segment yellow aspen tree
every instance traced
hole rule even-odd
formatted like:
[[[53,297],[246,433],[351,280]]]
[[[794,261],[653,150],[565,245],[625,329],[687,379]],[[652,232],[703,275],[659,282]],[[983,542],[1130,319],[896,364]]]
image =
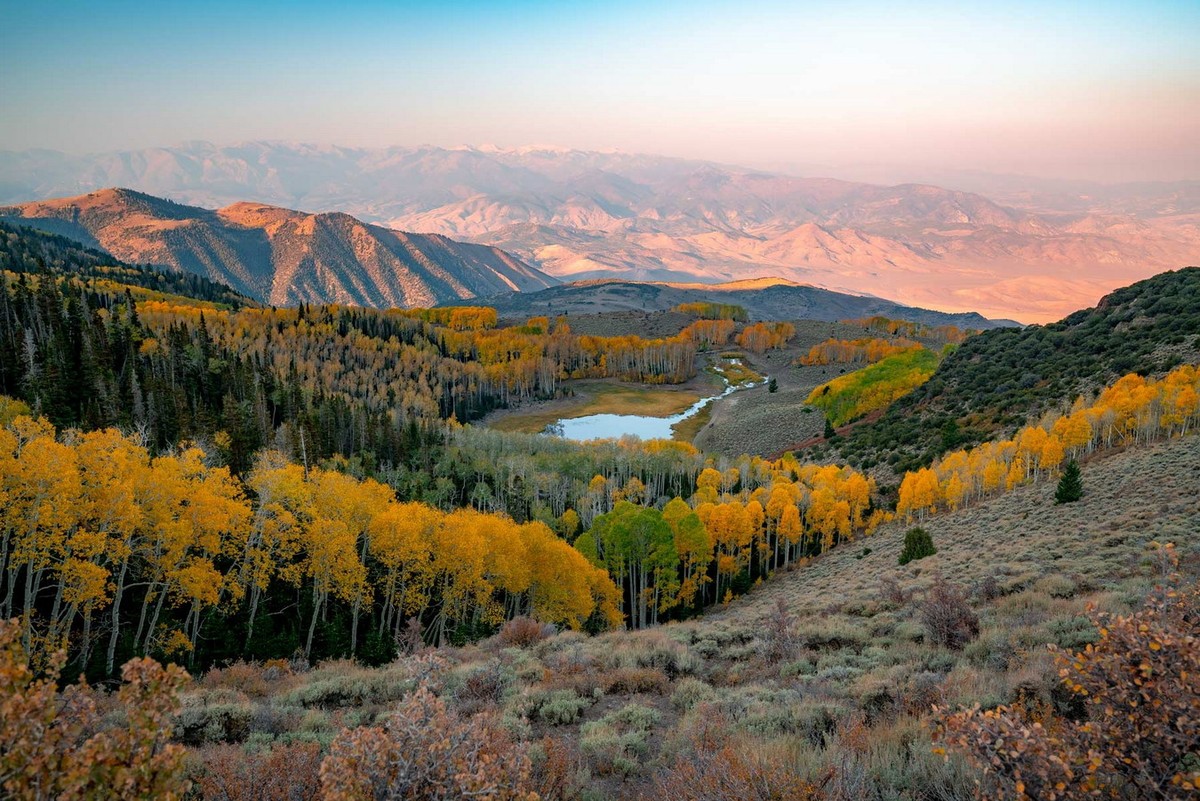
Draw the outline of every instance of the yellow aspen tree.
[[[316,514],[340,521],[345,525],[358,544],[359,561],[365,566],[369,549],[370,524],[373,518],[385,508],[396,496],[390,488],[371,479],[359,480],[335,471],[315,471],[310,480],[313,486],[312,493]],[[371,602],[369,586],[363,581],[354,599],[352,611],[350,653],[355,653],[357,649],[359,621],[363,605]]]
[[[310,656],[317,623],[331,594],[345,601],[352,601],[361,590],[366,577],[365,569],[358,557],[357,538],[343,521],[316,515],[303,529],[303,557],[302,564],[304,575],[311,581],[313,609],[305,645],[305,659]]]
[[[1040,468],[1048,473],[1056,471],[1064,459],[1064,449],[1058,437],[1051,435],[1045,438],[1038,463]]]
[[[398,635],[406,615],[423,612],[429,603],[433,579],[431,568],[431,552],[436,527],[441,523],[442,513],[424,504],[391,502],[370,523],[370,555],[383,569],[383,606],[380,622],[380,633],[391,630],[394,635]]]
[[[23,644],[27,653],[32,653],[35,606],[45,579],[64,551],[67,537],[77,524],[82,489],[76,453],[72,447],[55,441],[54,427],[19,417],[12,426],[18,430],[17,483],[9,492],[7,515],[13,528],[7,570],[4,608],[9,615],[16,612],[13,595],[19,575],[23,575],[21,615]]]
[[[1005,482],[1006,490],[1011,490],[1025,481],[1027,477],[1027,473],[1024,460],[1019,454],[1012,460]]]
[[[951,511],[957,510],[962,503],[965,493],[965,486],[957,472],[951,474],[945,485],[944,493],[947,505]]]

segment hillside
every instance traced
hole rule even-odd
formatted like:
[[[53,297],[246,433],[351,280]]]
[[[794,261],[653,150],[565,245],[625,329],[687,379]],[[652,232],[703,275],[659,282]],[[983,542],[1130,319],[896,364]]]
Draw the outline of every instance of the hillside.
[[[770,274],[834,289],[873,293],[912,305],[1045,322],[1092,303],[1107,291],[1164,270],[1195,262],[1200,251],[1200,208],[1187,184],[1070,187],[1050,195],[1005,191],[1006,206],[980,194],[914,182],[889,186],[819,177],[804,177],[661,156],[539,148],[351,148],[250,141],[229,147],[197,142],[178,147],[77,156],[48,152],[0,153],[0,202],[52,197],[119,184],[183,202],[217,206],[249,198],[272,204],[346,213],[393,228],[437,233],[501,247],[562,280],[613,277],[624,279],[715,282]]]
[[[164,296],[172,296],[216,303],[226,307],[235,307],[255,303],[251,299],[234,291],[225,285],[194,274],[170,272],[141,265],[126,264],[101,251],[84,246],[71,239],[24,226],[0,224],[0,270],[15,273],[46,273],[76,277],[94,283],[107,284],[110,288],[135,287]]]
[[[0,208],[0,220],[37,227],[105,250],[123,261],[154,264],[224,282],[245,295],[273,305],[332,302],[371,307],[412,307],[551,286],[556,281],[507,253],[488,246],[458,242],[439,235],[411,234],[370,225],[342,213],[310,214],[262,204],[237,203],[215,211],[180,204],[125,189],[106,189],[86,195]]]
[[[694,620],[646,632],[615,631],[591,637],[513,625],[480,644],[422,652],[373,669],[343,661],[296,669],[239,664],[210,672],[186,692],[178,734],[210,768],[201,781],[226,781],[227,743],[252,742],[290,764],[291,783],[301,787],[322,757],[318,744],[338,735],[347,717],[368,725],[391,709],[414,715],[412,691],[423,683],[437,695],[449,719],[433,718],[442,726],[469,719],[500,748],[529,748],[534,768],[529,784],[550,799],[655,799],[674,787],[689,798],[791,798],[919,801],[976,799],[981,775],[956,757],[947,760],[933,750],[931,708],[1021,704],[1059,721],[1079,718],[1082,706],[1061,684],[1047,645],[1074,651],[1101,640],[1094,614],[1136,611],[1172,567],[1153,543],[1173,543],[1185,571],[1200,552],[1199,439],[1193,436],[1096,460],[1084,467],[1085,497],[1079,503],[1055,507],[1050,484],[1035,485],[926,522],[939,553],[903,567],[896,566],[906,526],[897,523],[764,583],[744,597]],[[936,581],[948,580],[976,621],[976,633],[954,648],[938,642],[925,611]],[[440,728],[412,739],[412,759],[443,736]],[[801,789],[815,784],[811,795],[750,794],[754,787]],[[481,728],[496,717],[504,723],[495,730]]]
[[[837,455],[866,468],[886,463],[901,471],[921,466],[948,450],[982,441],[1002,431],[1009,431],[1047,410],[1072,403],[1077,396],[1091,393],[1124,373],[1161,374],[1177,364],[1200,362],[1200,268],[1190,268],[1164,273],[1113,292],[1092,309],[1081,310],[1051,325],[989,330],[967,340],[939,366],[930,381],[892,405],[879,420],[862,424],[835,443]]]
[[[709,301],[741,305],[753,320],[808,320],[831,321],[879,315],[931,325],[954,325],[964,329],[982,329],[1016,324],[1008,320],[990,320],[976,313],[950,313],[906,306],[882,298],[834,291],[777,279],[764,278],[711,285],[691,283],[651,283],[614,280],[591,280],[574,282],[539,291],[486,298],[478,302],[494,307],[502,317],[514,319],[540,315],[590,315],[632,311],[646,312],[670,310],[683,303]]]
[[[1138,574],[1137,558],[1150,542],[1174,542],[1185,553],[1200,550],[1200,498],[1195,491],[1200,475],[1200,438],[1190,436],[1095,459],[1083,465],[1084,497],[1077,503],[1055,505],[1053,481],[1026,486],[958,511],[935,515],[920,523],[931,534],[939,553],[903,569],[895,564],[909,525],[899,521],[883,526],[862,543],[871,549],[865,556],[859,547],[838,548],[804,569],[776,578],[725,609],[709,614],[695,627],[701,634],[707,626],[734,623],[751,625],[767,615],[779,597],[798,615],[818,614],[837,598],[838,613],[852,617],[852,607],[877,595],[881,578],[891,574],[910,587],[939,572],[969,586],[980,584],[990,575],[999,579],[1007,593],[1034,585],[1050,576],[1068,576],[1077,588],[1112,589]]]

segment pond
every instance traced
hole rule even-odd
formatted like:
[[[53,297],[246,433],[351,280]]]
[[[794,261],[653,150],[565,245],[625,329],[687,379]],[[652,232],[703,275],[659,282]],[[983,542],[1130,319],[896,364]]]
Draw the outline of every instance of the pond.
[[[577,441],[584,441],[600,439],[615,439],[627,436],[634,436],[644,440],[672,438],[672,427],[698,413],[709,403],[726,396],[736,391],[762,385],[769,381],[766,376],[759,381],[733,385],[726,380],[726,387],[721,393],[700,399],[684,411],[667,417],[619,414],[596,414],[572,418],[563,418],[547,426],[543,433]]]

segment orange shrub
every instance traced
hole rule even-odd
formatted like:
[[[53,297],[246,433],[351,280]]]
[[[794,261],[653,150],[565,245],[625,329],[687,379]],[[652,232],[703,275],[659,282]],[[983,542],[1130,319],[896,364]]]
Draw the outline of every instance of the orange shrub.
[[[1083,700],[1088,718],[1078,722],[1052,717],[1043,722],[1032,720],[1024,710],[1003,706],[984,711],[977,707],[953,714],[941,709],[938,736],[948,746],[964,752],[1008,797],[1051,801],[1100,798],[1131,799],[1184,799],[1200,795],[1200,588],[1194,586],[1185,592],[1172,591],[1132,616],[1091,615],[1102,639],[1075,655],[1055,650],[1064,686]]]
[[[184,777],[184,747],[169,743],[171,719],[179,708],[179,692],[188,677],[179,666],[164,667],[150,659],[133,659],[122,668],[123,683],[111,705],[123,712],[123,719],[115,725],[101,719],[96,693],[84,684],[68,686],[60,692],[53,678],[35,678],[21,644],[21,625],[14,620],[0,622],[0,797],[7,799],[182,798],[189,786]],[[48,675],[57,676],[65,664],[64,652],[50,656]]]
[[[196,781],[204,801],[309,801],[319,783],[319,769],[322,758],[320,747],[315,743],[278,744],[268,752],[249,755],[241,746],[225,745],[210,746],[200,753],[204,770]]]
[[[522,747],[512,744],[505,732],[484,715],[464,721],[423,685],[400,705],[383,727],[365,727],[343,731],[334,742],[319,771],[323,801],[356,801],[367,798],[401,798],[416,801],[455,798],[486,798],[490,801],[537,801],[531,786],[531,762]]]

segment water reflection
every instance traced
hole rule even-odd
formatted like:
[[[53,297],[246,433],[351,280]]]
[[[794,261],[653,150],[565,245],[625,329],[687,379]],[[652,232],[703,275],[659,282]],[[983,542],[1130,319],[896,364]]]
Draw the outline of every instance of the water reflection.
[[[721,393],[700,399],[686,410],[668,417],[616,414],[597,414],[573,418],[563,418],[547,426],[542,433],[578,441],[585,441],[599,439],[615,439],[627,436],[634,436],[644,440],[655,439],[671,439],[672,427],[700,412],[707,404],[739,390],[763,385],[769,380],[766,376],[760,381],[727,386]]]

